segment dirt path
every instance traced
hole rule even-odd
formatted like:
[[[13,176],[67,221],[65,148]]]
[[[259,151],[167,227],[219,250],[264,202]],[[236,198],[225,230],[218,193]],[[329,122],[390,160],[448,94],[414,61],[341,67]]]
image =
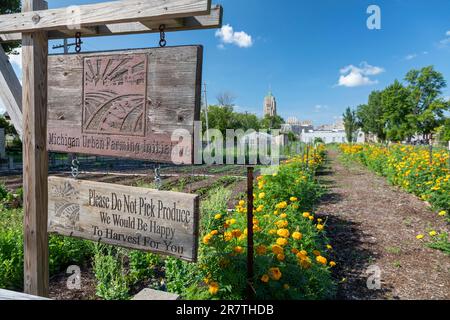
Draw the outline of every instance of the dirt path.
[[[319,178],[329,188],[329,192],[324,198],[317,211],[319,216],[328,217],[329,233],[337,258],[336,277],[339,282],[338,299],[450,299],[450,257],[439,251],[428,248],[414,237],[431,229],[449,232],[446,224],[419,199],[388,184],[385,178],[379,177],[357,164],[347,166],[340,162],[336,151],[330,151],[327,166]],[[375,273],[366,273],[370,266],[377,266],[381,272],[381,290],[371,290],[367,288],[367,279]]]

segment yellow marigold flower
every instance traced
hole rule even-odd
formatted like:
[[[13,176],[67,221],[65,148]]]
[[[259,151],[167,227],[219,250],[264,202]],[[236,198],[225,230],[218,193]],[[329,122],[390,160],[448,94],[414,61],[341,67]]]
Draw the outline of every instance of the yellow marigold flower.
[[[232,225],[236,223],[236,219],[230,219],[229,222],[230,225]]]
[[[288,222],[285,220],[280,220],[275,223],[276,224],[278,228],[284,228],[288,226]]]
[[[276,242],[278,245],[283,246],[287,245],[288,242],[287,239],[283,238],[278,238]]]
[[[258,212],[262,212],[264,208],[264,205],[259,205],[256,210]]]
[[[244,250],[241,246],[237,246],[232,250],[236,253],[239,254],[243,252]]]
[[[218,234],[218,230],[213,230],[210,232],[210,236],[211,234],[213,236]]]
[[[324,225],[320,224],[319,224],[315,227],[320,231],[322,231],[324,229]]]
[[[217,220],[221,219],[222,217],[222,215],[220,214],[216,214],[214,218]]]
[[[260,198],[258,199],[263,199],[264,198],[266,194],[263,192],[261,193],[259,193],[258,197]]]
[[[333,249],[331,245],[329,244],[326,245],[326,246],[328,250],[332,250]]]
[[[272,280],[278,281],[282,276],[282,274],[279,268],[275,267],[269,269],[269,275]]]
[[[296,255],[296,257],[300,260],[305,260],[307,258],[307,254],[306,256],[303,252],[298,252]]]
[[[294,202],[298,200],[298,198],[296,197],[291,197],[290,200],[292,202]]]
[[[293,233],[292,236],[295,240],[301,240],[303,236],[302,233],[301,233],[297,231]]]
[[[205,284],[209,284],[210,283],[210,279],[208,278],[204,278],[204,282]]]
[[[314,220],[314,216],[309,216],[309,220],[312,220],[310,221]]]
[[[316,250],[314,250],[313,253],[315,256],[320,256],[321,255],[320,251]]]
[[[416,239],[420,240],[424,238],[424,235],[422,234],[420,234],[416,236]]]
[[[317,221],[319,223],[321,223],[323,220],[320,218],[318,218]]]
[[[271,235],[273,235],[277,233],[277,230],[273,229],[271,229],[271,231],[270,229],[268,233]]]
[[[280,215],[280,218],[283,219],[287,218],[287,214],[285,213],[284,213]]]
[[[240,200],[239,202],[239,206],[241,206],[241,207],[245,205],[245,201],[244,200]]]
[[[309,218],[310,214],[309,212],[304,212],[302,216],[305,218]]]
[[[319,256],[316,257],[316,261],[321,264],[326,265],[327,263],[327,259],[324,257],[319,255]]]
[[[256,252],[258,255],[262,255],[266,254],[267,250],[266,246],[262,245],[260,245],[256,247]]]
[[[285,255],[283,254],[279,254],[278,253],[277,258],[279,261],[284,261],[285,259]]]
[[[203,243],[205,244],[209,244],[210,241],[212,237],[209,233],[208,235],[204,236],[203,239]]]
[[[288,229],[280,229],[277,231],[277,235],[281,237],[288,238],[290,234]]]
[[[441,211],[437,214],[440,216],[446,216],[447,212],[445,211]]]
[[[285,201],[278,203],[276,206],[277,209],[283,209],[287,207],[287,202]]]
[[[225,232],[224,235],[224,240],[227,242],[232,240],[233,236],[231,232]]]
[[[278,215],[279,213],[277,209],[275,212],[274,210],[274,215]]]
[[[273,245],[272,247],[272,251],[273,253],[278,255],[279,254],[284,253],[284,249],[281,246],[277,245]]]
[[[302,250],[299,252],[303,255],[307,256],[308,254],[306,250]]]
[[[433,237],[437,235],[437,232],[433,230],[434,231],[429,232],[429,234],[432,238]]]
[[[269,281],[269,276],[266,274],[265,274],[261,277],[261,281],[265,283],[268,283]]]
[[[215,295],[217,294],[219,290],[219,286],[217,282],[212,282],[209,284],[209,288],[208,290],[211,295]]]
[[[335,267],[336,266],[336,262],[332,261],[329,262],[330,267]]]

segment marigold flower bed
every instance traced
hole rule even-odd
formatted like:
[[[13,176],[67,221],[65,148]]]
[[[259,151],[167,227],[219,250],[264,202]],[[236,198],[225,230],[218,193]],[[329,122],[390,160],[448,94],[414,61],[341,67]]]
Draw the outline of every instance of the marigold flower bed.
[[[446,215],[450,210],[450,182],[449,153],[442,150],[433,152],[431,164],[429,151],[427,148],[410,146],[396,145],[387,147],[376,145],[350,145],[344,144],[340,146],[341,150],[346,157],[358,161],[377,173],[386,177],[393,184],[401,187],[407,191],[418,196],[423,200],[432,204],[435,209],[440,210],[440,216]]]
[[[311,210],[322,193],[322,189],[315,179],[315,171],[324,161],[324,147],[312,151],[309,156],[292,158],[281,165],[277,174],[258,177],[255,192],[255,216],[253,221],[255,248],[255,269],[256,279],[254,286],[257,299],[321,299],[332,298],[335,293],[335,286],[332,280],[330,269],[336,265],[333,259],[333,250],[325,235],[327,221],[314,216]],[[246,295],[246,249],[247,239],[246,202],[242,199],[232,212],[216,212],[202,219],[209,219],[203,232],[200,251],[201,283],[197,285],[213,299],[244,299]]]

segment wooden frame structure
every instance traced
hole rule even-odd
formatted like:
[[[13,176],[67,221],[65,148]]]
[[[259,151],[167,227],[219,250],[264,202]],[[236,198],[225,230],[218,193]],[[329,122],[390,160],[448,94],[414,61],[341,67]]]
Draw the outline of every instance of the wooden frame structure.
[[[132,0],[114,1],[49,10],[46,0],[23,0],[23,13],[0,15],[0,42],[22,40],[23,72],[22,88],[4,52],[0,49],[0,97],[4,102],[16,129],[22,135],[23,147],[24,211],[24,246],[25,250],[24,265],[24,291],[29,294],[47,297],[49,288],[47,219],[48,221],[48,196],[47,109],[47,72],[48,40],[73,37],[76,32],[82,32],[83,37],[132,34],[159,32],[158,25],[166,24],[166,31],[175,31],[217,28],[221,27],[223,11],[219,5],[212,8],[211,0]]]

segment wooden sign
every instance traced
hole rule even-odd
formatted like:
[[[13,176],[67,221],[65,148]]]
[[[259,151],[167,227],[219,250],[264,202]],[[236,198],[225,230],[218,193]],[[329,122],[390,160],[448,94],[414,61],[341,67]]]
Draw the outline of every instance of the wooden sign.
[[[49,177],[48,181],[49,189],[49,221],[48,226],[49,232],[67,236],[76,237],[119,246],[173,256],[192,262],[197,261],[199,209],[199,201],[197,195],[179,193],[87,181],[56,177]]]
[[[48,151],[123,157],[161,162],[193,164],[193,143],[194,121],[199,120],[200,114],[202,64],[203,50],[201,46],[187,46],[183,47],[157,48],[109,52],[48,56]],[[178,129],[186,129],[189,141],[171,136]]]

